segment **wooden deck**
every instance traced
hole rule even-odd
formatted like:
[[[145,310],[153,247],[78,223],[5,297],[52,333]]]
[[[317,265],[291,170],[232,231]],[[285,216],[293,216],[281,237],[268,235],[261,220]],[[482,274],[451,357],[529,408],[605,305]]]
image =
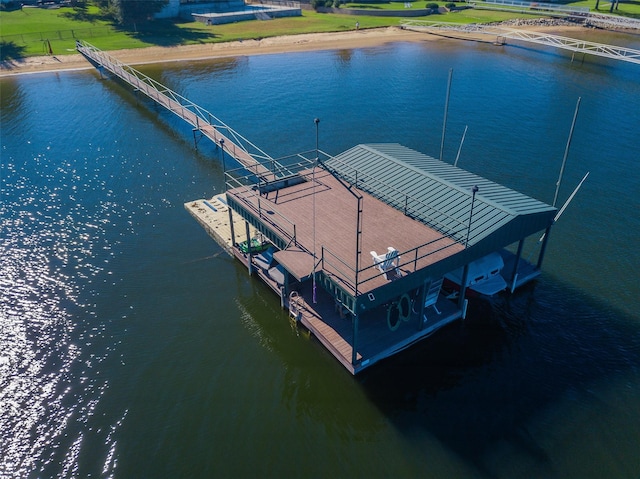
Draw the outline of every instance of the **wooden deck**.
[[[391,245],[402,254],[401,268],[403,276],[464,250],[464,246],[363,192],[356,192],[362,199],[362,248],[360,264],[356,264],[358,200],[342,183],[324,169],[302,173],[308,181],[258,196],[254,190],[243,188],[227,191],[227,195],[234,198],[266,224],[279,231],[291,231],[295,223],[296,241],[288,249],[275,253],[274,258],[298,280],[292,287],[298,295],[300,308],[296,319],[309,330],[346,369],[354,374],[428,336],[441,327],[461,317],[462,313],[455,303],[441,295],[435,307],[427,308],[423,317],[419,317],[418,298],[412,298],[415,311],[393,331],[386,320],[390,302],[359,314],[355,344],[353,317],[328,293],[319,285],[316,286],[315,302],[312,288],[313,257],[320,258],[323,247],[331,251],[330,260],[318,265],[324,272],[341,279],[343,285],[353,287],[355,283],[355,270],[359,268],[358,294],[366,294],[390,282],[373,264],[370,250],[383,255]],[[256,266],[259,276],[275,291],[281,295],[280,286]],[[424,244],[429,245],[418,251],[420,260],[407,253]],[[234,252],[245,265],[249,259],[235,248]],[[356,363],[352,363],[354,348],[356,352]],[[289,298],[283,298],[283,304],[287,304]]]
[[[229,254],[233,256],[233,248],[231,230],[229,219],[228,207],[226,203],[225,195],[217,195],[209,199],[201,199],[188,202],[184,204],[185,209],[191,214],[212,238]],[[233,227],[236,237],[236,241],[240,242],[246,239],[246,229],[245,222],[235,214]],[[250,235],[253,237],[257,235],[256,229],[250,226]]]
[[[314,174],[309,170],[304,173],[308,181],[260,196],[246,189],[229,190],[227,194],[235,197],[265,223],[279,230],[291,230],[291,224],[295,224],[296,240],[294,248],[307,254],[280,255],[277,259],[287,270],[296,272],[296,276],[309,275],[313,268],[313,253],[319,260],[325,247],[323,270],[342,281],[344,286],[353,292],[355,285],[355,273],[358,268],[358,294],[364,294],[389,282],[374,265],[370,251],[385,254],[388,246],[397,249],[401,255],[400,268],[403,274],[408,274],[462,251],[464,246],[419,222],[413,220],[394,208],[363,192],[358,192],[362,197],[362,220],[361,253],[357,262],[357,231],[358,201],[349,190],[327,171],[317,168]],[[428,244],[416,251],[415,248]],[[422,257],[416,260],[416,255]]]
[[[300,293],[303,299],[299,320],[350,373],[354,374],[386,358],[427,337],[441,327],[461,317],[462,313],[453,302],[441,295],[435,308],[431,307],[426,310],[423,318],[412,312],[409,319],[400,323],[396,331],[391,331],[387,323],[387,305],[364,313],[359,319],[356,348],[357,352],[357,361],[355,365],[351,363],[354,345],[352,316],[340,313],[339,307],[328,293],[318,287],[316,293],[317,301],[314,305],[312,291],[306,289]]]
[[[323,346],[352,374],[356,374],[366,368],[401,351],[411,345],[429,336],[442,327],[462,317],[462,312],[454,302],[440,295],[435,306],[426,309],[422,318],[416,312],[419,308],[417,304],[412,303],[412,313],[406,321],[402,321],[395,331],[390,330],[387,320],[387,310],[391,305],[387,304],[364,313],[359,317],[356,350],[357,364],[352,364],[354,341],[353,317],[338,304],[332,296],[317,285],[314,303],[313,284],[311,280],[296,286],[295,290],[298,295],[298,310],[300,314],[295,319],[314,335]],[[277,294],[281,294],[280,285],[269,276],[268,272],[253,264],[253,272]],[[248,266],[248,256],[233,247],[233,253],[244,266]],[[285,298],[283,306],[289,307],[289,298]]]

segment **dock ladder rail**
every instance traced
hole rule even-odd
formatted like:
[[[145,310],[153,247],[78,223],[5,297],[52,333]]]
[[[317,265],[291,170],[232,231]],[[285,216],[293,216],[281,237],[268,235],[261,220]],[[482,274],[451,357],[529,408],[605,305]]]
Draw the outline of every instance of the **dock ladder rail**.
[[[303,306],[304,304],[304,299],[299,295],[297,291],[292,291],[289,296],[289,306],[288,304],[289,314],[290,318],[298,323],[301,319]]]

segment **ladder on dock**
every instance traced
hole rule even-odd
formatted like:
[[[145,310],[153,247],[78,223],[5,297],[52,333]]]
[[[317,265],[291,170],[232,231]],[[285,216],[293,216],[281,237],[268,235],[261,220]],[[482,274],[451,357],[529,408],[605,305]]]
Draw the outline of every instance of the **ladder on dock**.
[[[507,39],[522,41],[564,49],[577,53],[589,54],[602,57],[640,64],[640,50],[598,43],[532,31],[507,28],[492,25],[472,24],[462,24],[443,22],[437,22],[417,20],[408,20],[402,23],[403,28],[435,34],[441,34],[449,32],[456,32],[470,34],[482,34],[495,36],[501,44]]]
[[[100,69],[104,68],[127,83],[176,115],[191,125],[194,129],[194,133],[198,131],[213,142],[236,161],[249,172],[255,175],[263,181],[272,181],[281,176],[291,175],[290,171],[248,140],[225,124],[208,111],[179,94],[133,68],[123,63],[92,45],[81,40],[76,40],[76,50]]]

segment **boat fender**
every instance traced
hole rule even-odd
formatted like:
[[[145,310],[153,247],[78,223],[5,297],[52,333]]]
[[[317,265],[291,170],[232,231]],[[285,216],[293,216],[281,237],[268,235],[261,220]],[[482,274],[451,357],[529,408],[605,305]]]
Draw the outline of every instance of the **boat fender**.
[[[400,311],[396,303],[391,303],[387,310],[387,325],[391,331],[396,331],[400,324]]]
[[[399,313],[399,318],[406,322],[408,321],[411,315],[411,301],[409,295],[405,293],[401,296],[397,306]]]

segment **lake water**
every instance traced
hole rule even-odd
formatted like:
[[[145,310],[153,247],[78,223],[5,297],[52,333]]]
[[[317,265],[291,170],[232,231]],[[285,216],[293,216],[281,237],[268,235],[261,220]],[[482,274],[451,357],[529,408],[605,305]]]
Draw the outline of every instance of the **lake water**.
[[[208,109],[274,157],[316,147],[314,117],[320,118],[320,148],[334,154],[364,142],[397,142],[438,158],[448,75],[453,70],[444,160],[454,162],[464,127],[469,126],[458,166],[551,203],[578,98],[582,100],[560,195],[562,203],[588,170],[590,177],[552,231],[541,280],[514,295],[472,307],[472,319],[452,325],[413,348],[352,378],[318,342],[290,324],[275,295],[218,247],[186,212],[182,203],[224,191],[219,153],[203,139],[195,150],[191,129],[115,80],[102,80],[95,71],[39,74],[1,79],[0,331],[0,477],[279,477],[545,477],[639,477],[640,465],[640,328],[637,240],[640,236],[640,66],[589,57],[575,59],[557,50],[443,41],[429,44],[394,44],[375,48],[261,56],[146,67],[142,71]],[[640,37],[616,37],[610,42],[640,49]],[[534,238],[524,254],[536,254]]]

